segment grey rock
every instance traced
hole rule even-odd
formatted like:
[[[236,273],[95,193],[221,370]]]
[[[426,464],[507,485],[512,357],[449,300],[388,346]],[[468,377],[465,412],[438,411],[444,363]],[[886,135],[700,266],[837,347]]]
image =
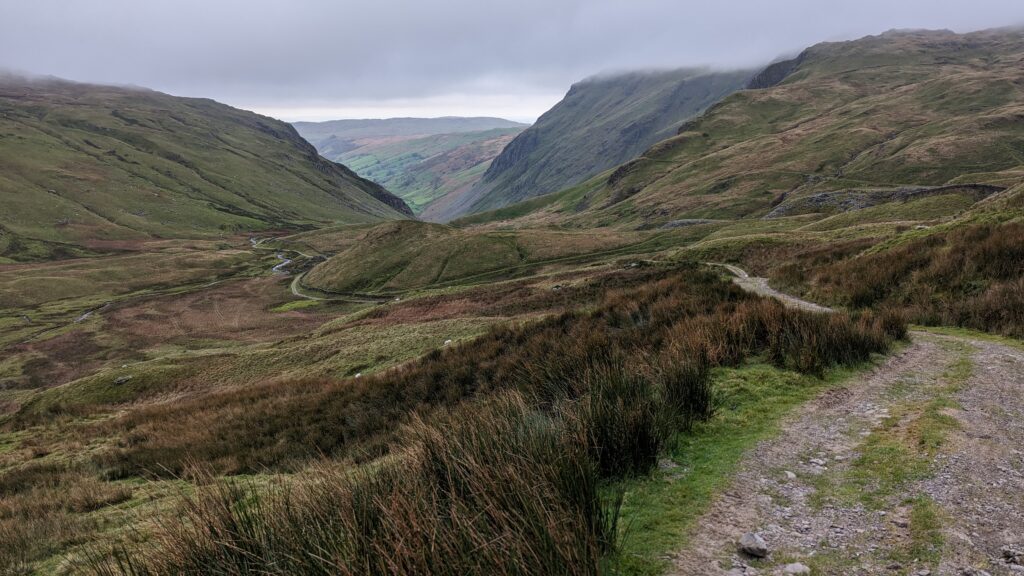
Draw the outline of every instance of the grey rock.
[[[764,558],[769,554],[767,544],[762,537],[755,533],[749,532],[741,537],[738,544],[738,548],[740,552],[744,553],[757,558]]]
[[[783,574],[792,575],[808,575],[812,572],[809,567],[801,563],[790,563],[785,566],[783,570]]]
[[[705,219],[681,219],[679,220],[673,220],[662,225],[660,228],[667,229],[691,226],[716,222],[715,220]]]
[[[130,375],[127,375],[118,377],[114,380],[114,384],[119,385],[125,384],[133,378],[134,377]]]

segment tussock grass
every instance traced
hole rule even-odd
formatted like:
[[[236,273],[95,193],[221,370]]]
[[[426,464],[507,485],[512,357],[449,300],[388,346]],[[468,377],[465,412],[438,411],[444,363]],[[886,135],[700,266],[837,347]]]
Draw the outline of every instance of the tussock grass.
[[[774,364],[817,374],[830,365],[859,362],[887,347],[889,316],[870,314],[828,316],[784,309],[781,304],[747,294],[709,272],[690,264],[679,269],[653,269],[639,286],[611,289],[590,312],[572,311],[527,324],[501,326],[466,344],[436,349],[417,360],[388,371],[359,379],[280,381],[200,395],[173,403],[140,408],[107,425],[107,432],[121,435],[120,447],[101,456],[100,463],[114,477],[157,471],[180,475],[190,457],[226,473],[255,472],[267,467],[287,468],[322,455],[367,458],[383,455],[394,442],[396,423],[406,422],[412,413],[422,414],[496,391],[515,388],[542,404],[581,396],[588,391],[589,379],[600,363],[618,357],[629,360],[629,369],[653,380],[659,371],[682,409],[683,421],[706,413],[708,400],[700,365],[732,365],[749,356],[766,353]]]
[[[603,554],[613,545],[618,499],[602,499],[598,472],[579,429],[565,425],[562,417],[535,411],[518,394],[510,393],[481,404],[468,405],[428,423],[417,420],[404,429],[406,451],[374,469],[352,473],[336,466],[319,465],[303,474],[297,482],[260,492],[240,482],[216,482],[184,501],[177,520],[165,520],[158,527],[148,550],[123,550],[108,561],[95,556],[87,568],[94,574],[521,574],[528,573],[597,574]]]
[[[808,267],[798,261],[779,270],[780,281],[789,285],[809,285],[814,298],[855,308],[863,308],[888,306],[899,310],[914,322],[927,325],[959,326],[1019,337],[1024,336],[1024,222],[1008,222],[1000,224],[978,224],[960,227],[915,238],[888,248],[867,252],[857,257],[843,258],[823,266]]]
[[[132,498],[132,489],[127,485],[104,482],[84,469],[58,462],[33,462],[0,473],[0,573],[9,574],[32,573],[30,569],[34,562],[47,557],[64,547],[85,542],[98,530],[98,524],[87,514]]]
[[[278,405],[272,429],[237,417],[283,389],[265,387],[258,397],[241,393],[217,406],[225,426],[243,432],[231,440],[230,453],[258,458],[268,450],[304,449],[323,441],[333,455],[365,458],[388,454],[372,465],[352,470],[322,463],[275,489],[254,490],[226,479],[186,499],[179,514],[163,520],[150,543],[111,555],[97,553],[86,568],[96,574],[395,574],[595,574],[615,551],[620,492],[603,488],[610,481],[646,475],[653,469],[671,436],[713,413],[711,369],[761,355],[774,364],[813,373],[833,365],[855,363],[888,348],[899,321],[877,315],[823,315],[784,308],[781,304],[745,293],[708,271],[687,265],[681,270],[652,270],[648,282],[637,287],[610,291],[593,311],[568,313],[524,325],[503,327],[467,344],[434,352],[406,366],[374,377],[325,385],[318,383],[289,384],[292,404]],[[144,462],[160,462],[174,470],[178,437],[132,437],[130,430],[123,450],[105,461],[121,474],[137,472]],[[189,452],[209,467],[219,461],[203,460],[227,428],[214,428],[208,437],[189,437]],[[148,414],[160,432],[160,419],[188,417],[179,411]]]

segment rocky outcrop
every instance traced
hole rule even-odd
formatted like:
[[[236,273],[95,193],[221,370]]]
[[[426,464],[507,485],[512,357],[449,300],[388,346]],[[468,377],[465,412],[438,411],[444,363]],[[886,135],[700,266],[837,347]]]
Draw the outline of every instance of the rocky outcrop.
[[[806,50],[796,57],[791,59],[776,62],[768,66],[749,81],[746,88],[751,90],[769,88],[778,85],[787,77],[799,67],[806,57]]]
[[[934,187],[906,187],[882,190],[862,190],[852,189],[824,192],[805,197],[784,201],[763,218],[769,219],[799,214],[814,213],[831,213],[855,211],[890,202],[904,202],[930,196],[959,193],[969,195],[977,202],[995,193],[1006,190],[1002,187],[983,184],[958,184]]]
[[[713,72],[701,69],[680,69],[654,72],[636,72],[590,78],[574,84],[564,98],[506,146],[468,196],[470,200],[451,209],[448,218],[494,209],[534,197],[560,191],[639,156],[656,143],[674,136],[679,126],[746,84],[753,71]],[[630,195],[627,190],[615,197],[620,201]]]
[[[359,177],[344,166],[338,165],[351,173],[353,177],[358,179],[364,182],[364,190],[377,200],[394,209],[404,215],[414,219],[415,216],[412,210],[402,199],[388,191],[382,186],[371,181]]]

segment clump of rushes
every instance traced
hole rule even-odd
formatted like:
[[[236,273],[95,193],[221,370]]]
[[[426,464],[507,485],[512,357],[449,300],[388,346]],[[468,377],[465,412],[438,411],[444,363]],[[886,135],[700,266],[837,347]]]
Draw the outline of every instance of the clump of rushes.
[[[246,441],[229,446],[244,453],[268,441],[307,450],[302,438],[332,438],[330,453],[349,455],[369,448],[367,457],[387,455],[359,469],[316,464],[296,481],[274,489],[249,490],[225,479],[187,500],[180,514],[164,521],[146,549],[127,549],[108,558],[98,554],[87,567],[95,574],[441,574],[595,574],[615,544],[615,525],[621,497],[600,488],[609,480],[649,473],[670,437],[712,413],[711,368],[762,356],[777,365],[815,374],[832,365],[857,363],[886,348],[903,329],[897,315],[822,314],[784,308],[779,302],[745,294],[717,276],[691,265],[679,270],[660,271],[636,289],[610,291],[596,311],[568,313],[529,324],[500,328],[474,341],[432,353],[417,362],[379,376],[319,387],[307,383],[278,406],[271,430],[248,418],[238,429]],[[249,413],[277,388],[264,388],[256,397],[237,391]],[[137,446],[123,453],[130,459],[146,453]],[[198,442],[192,452],[201,456],[210,448]],[[167,413],[156,413],[158,431]],[[395,421],[406,422],[401,432],[393,430]]]
[[[892,330],[877,315],[826,315],[787,309],[775,301],[748,294],[711,272],[690,264],[670,269],[653,269],[639,286],[609,289],[599,304],[588,312],[572,311],[530,323],[500,327],[466,344],[436,350],[419,359],[384,373],[355,380],[278,381],[201,394],[176,402],[140,407],[100,425],[102,434],[121,434],[120,446],[97,457],[99,466],[114,478],[143,474],[180,475],[192,459],[220,473],[248,473],[271,469],[296,470],[321,456],[371,458],[385,454],[395,443],[396,423],[408,422],[411,414],[424,414],[501,390],[516,389],[541,406],[587,393],[587,371],[617,354],[628,360],[639,373],[661,372],[680,406],[683,422],[707,415],[709,392],[702,387],[702,366],[736,365],[749,356],[764,354],[776,365],[818,374],[832,364],[857,362],[886,349]]]
[[[591,457],[604,477],[620,477],[646,473],[655,465],[662,447],[670,433],[669,424],[673,416],[665,396],[653,380],[626,366],[624,357],[616,356],[597,362],[580,375],[588,392],[575,404],[570,412]]]
[[[406,449],[393,459],[369,470],[351,472],[336,466],[316,465],[287,486],[259,491],[238,482],[220,481],[186,499],[176,520],[160,523],[147,550],[122,550],[111,558],[93,557],[86,568],[94,574],[281,574],[404,575],[598,574],[602,557],[613,548],[619,497],[601,497],[600,475],[588,450],[587,442],[560,418],[534,410],[517,393],[508,393],[486,402],[468,404],[429,423],[419,420],[405,428]]]
[[[855,308],[888,308],[897,310],[912,321],[930,325],[955,325],[1020,337],[1024,336],[1024,222],[1014,222],[977,224],[928,234],[882,250],[862,252],[864,246],[857,245],[857,250],[848,253],[845,245],[838,245],[823,253],[819,250],[797,255],[774,274],[787,284],[806,286],[815,299]]]

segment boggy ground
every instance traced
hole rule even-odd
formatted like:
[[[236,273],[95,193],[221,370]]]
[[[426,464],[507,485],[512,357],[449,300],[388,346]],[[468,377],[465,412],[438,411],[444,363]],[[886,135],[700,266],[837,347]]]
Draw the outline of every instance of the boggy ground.
[[[809,567],[812,574],[909,574],[992,575],[1024,573],[1024,568],[1004,559],[1004,548],[1020,550],[1024,542],[1024,350],[1015,345],[972,336],[913,332],[911,344],[868,375],[826,392],[791,415],[776,438],[762,442],[746,456],[736,477],[691,530],[674,563],[674,573],[682,575],[709,574],[781,574],[787,564],[799,562]],[[745,532],[757,532],[766,540],[771,554],[762,561],[737,553],[737,541]]]

